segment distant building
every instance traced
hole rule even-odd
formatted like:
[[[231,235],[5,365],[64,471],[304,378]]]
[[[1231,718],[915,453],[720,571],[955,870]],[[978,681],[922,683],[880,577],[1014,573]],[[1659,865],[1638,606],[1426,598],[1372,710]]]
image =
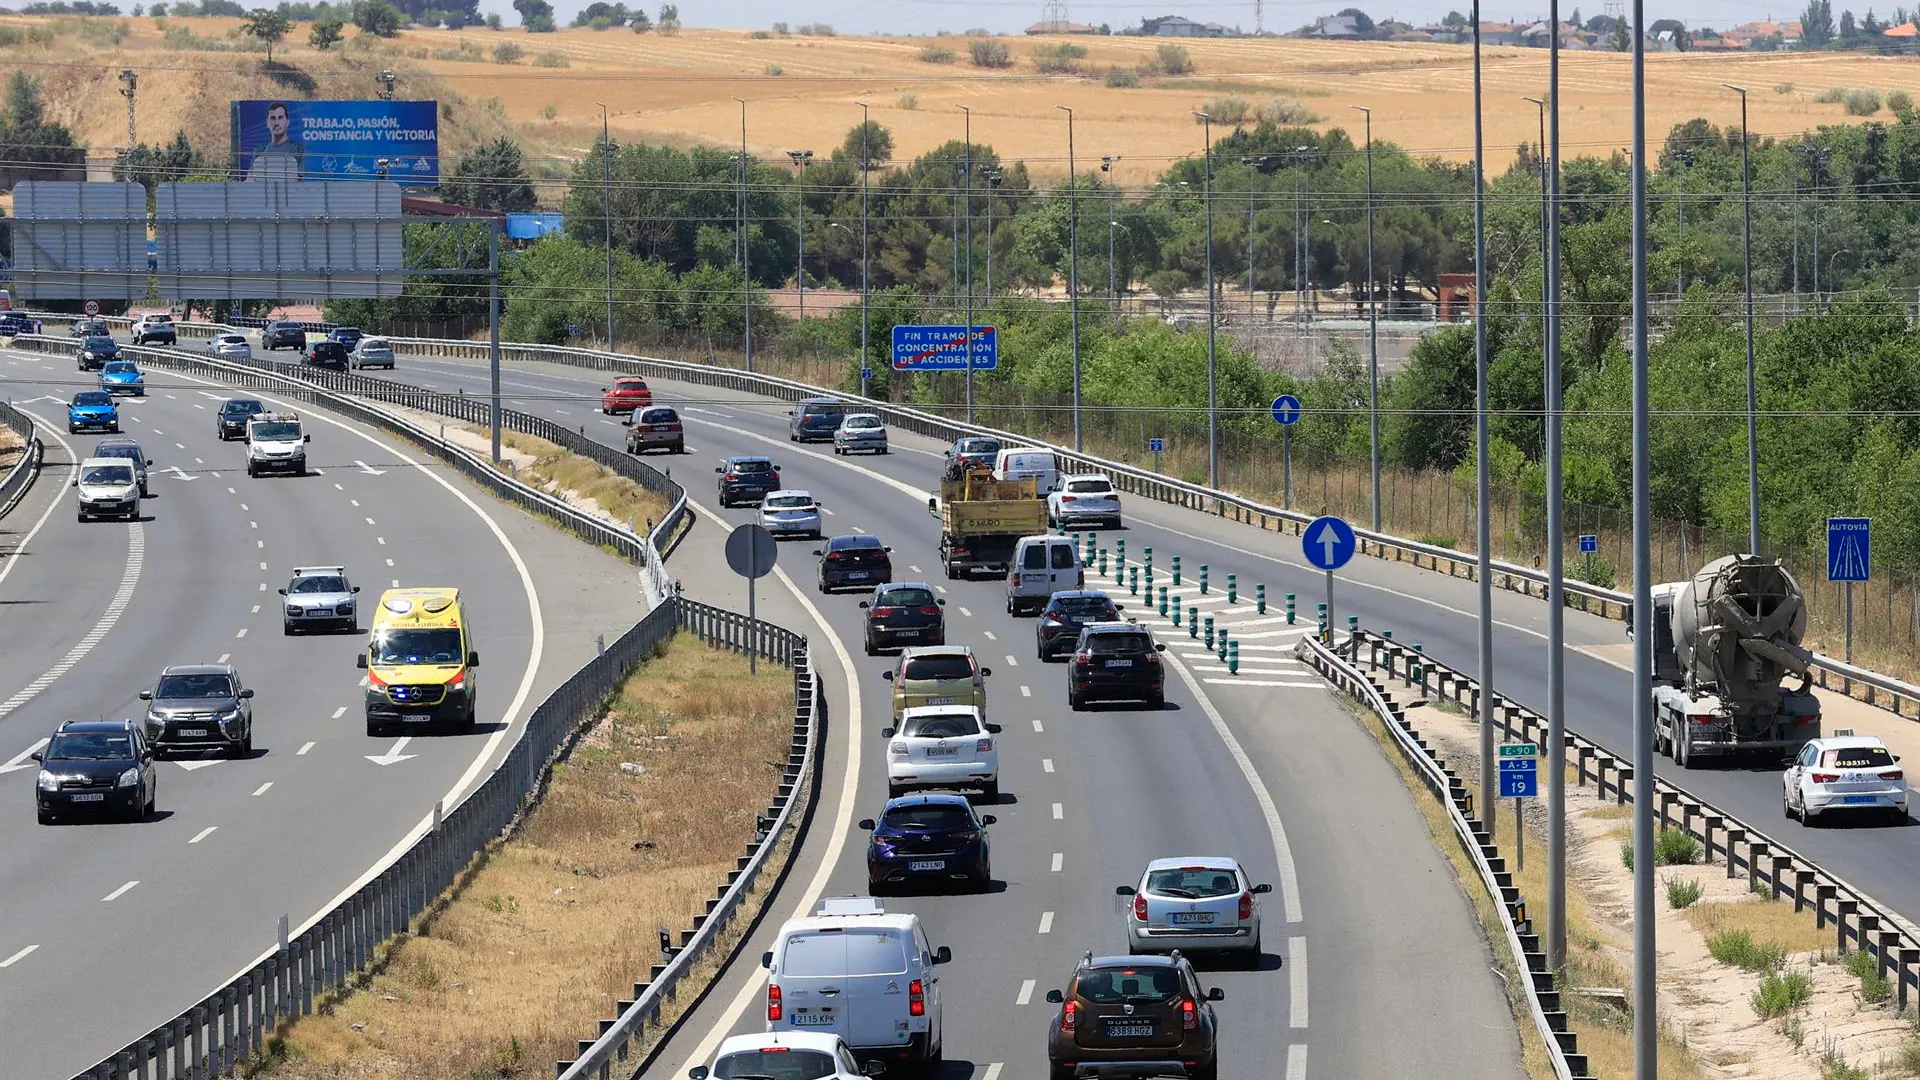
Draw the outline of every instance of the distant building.
[[[1308,29],[1306,36],[1316,38],[1339,39],[1357,39],[1363,36],[1354,17],[1346,15],[1319,16],[1314,26]]]
[[[1218,23],[1201,23],[1176,14],[1143,20],[1142,33],[1149,36],[1176,37],[1224,37],[1230,34],[1229,29]]]
[[[1024,32],[1028,36],[1051,35],[1095,35],[1099,33],[1097,25],[1067,21],[1042,21],[1029,26]]]

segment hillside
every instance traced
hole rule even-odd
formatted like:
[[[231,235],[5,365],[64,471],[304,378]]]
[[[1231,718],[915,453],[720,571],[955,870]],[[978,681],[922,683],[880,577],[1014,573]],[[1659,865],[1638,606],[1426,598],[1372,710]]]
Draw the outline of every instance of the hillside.
[[[1135,70],[1153,57],[1160,39],[1096,37],[1070,39],[1088,50],[1077,75],[1037,75],[1033,52],[1065,39],[1000,38],[1012,56],[1008,69],[972,68],[966,38],[755,37],[744,31],[685,31],[676,36],[578,29],[532,36],[515,29],[413,30],[387,42],[350,35],[346,46],[324,54],[307,47],[303,23],[275,55],[312,79],[311,95],[258,74],[259,53],[203,50],[232,48],[236,19],[0,19],[0,24],[60,28],[55,43],[0,47],[0,60],[24,63],[45,78],[52,112],[97,148],[124,142],[125,109],[115,77],[122,65],[140,71],[140,138],[158,142],[182,127],[202,146],[224,146],[228,98],[241,96],[369,96],[383,66],[400,71],[403,96],[441,98],[449,154],[511,125],[536,155],[572,156],[592,142],[606,100],[616,139],[735,146],[745,97],[748,148],[766,158],[800,147],[824,154],[860,119],[859,100],[896,135],[896,159],[905,160],[962,134],[961,103],[972,106],[974,139],[1049,176],[1066,171],[1066,122],[1058,103],[1076,109],[1076,149],[1084,169],[1103,155],[1119,155],[1120,183],[1133,187],[1201,146],[1201,131],[1189,111],[1229,96],[1256,108],[1278,102],[1303,106],[1323,126],[1359,127],[1350,103],[1373,106],[1375,137],[1456,161],[1471,158],[1471,53],[1459,46],[1273,39],[1184,40],[1198,71],[1185,77],[1142,76],[1136,89],[1107,86],[1109,69]],[[1814,96],[1834,86],[1920,94],[1920,72],[1909,59],[1843,54],[1774,53],[1743,56],[1667,54],[1649,56],[1649,133],[1661,139],[1673,124],[1698,116],[1737,125],[1738,100],[1722,82],[1751,87],[1752,126],[1757,134],[1779,135],[1862,120]],[[1629,57],[1619,54],[1569,52],[1563,56],[1563,139],[1568,155],[1623,149],[1630,134]],[[1485,50],[1486,139],[1492,172],[1503,171],[1517,144],[1537,139],[1537,110],[1521,99],[1545,90],[1547,55],[1541,50],[1502,48]],[[951,51],[951,63],[925,62],[928,49]],[[521,50],[510,64],[495,59],[501,44]]]

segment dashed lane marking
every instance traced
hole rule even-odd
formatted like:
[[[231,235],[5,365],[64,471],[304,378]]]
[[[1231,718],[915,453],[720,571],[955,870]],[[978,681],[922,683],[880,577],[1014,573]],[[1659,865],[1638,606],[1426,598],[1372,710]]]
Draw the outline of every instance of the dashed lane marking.
[[[113,629],[129,603],[137,586],[143,568],[145,547],[144,527],[135,522],[128,527],[129,547],[120,585],[93,628],[72,647],[58,662],[0,705],[0,719],[21,707],[74,667]]]
[[[1016,1005],[1023,1006],[1028,1005],[1036,985],[1035,979],[1027,979],[1022,981],[1016,997]]]
[[[1056,873],[1061,872],[1063,863],[1063,853],[1055,852],[1052,856],[1051,860],[1050,871]]]
[[[36,951],[40,947],[36,944],[24,947],[4,960],[0,960],[0,969],[6,969]]]
[[[263,795],[272,787],[274,782],[269,781],[262,784],[252,792],[252,797],[257,797]]]
[[[342,706],[341,707],[337,707],[331,715],[331,719],[338,719],[345,715],[346,707]]]
[[[1043,911],[1041,915],[1038,930],[1038,934],[1050,934],[1052,927],[1054,912],[1050,911]]]
[[[1058,820],[1063,819],[1063,804],[1056,802],[1051,805],[1051,815],[1053,819]]]
[[[200,831],[192,838],[187,842],[190,844],[197,844],[209,836],[217,830],[218,826],[208,826]]]
[[[117,888],[105,896],[101,898],[101,902],[105,903],[114,901],[134,888],[140,883],[138,880],[131,880]]]
[[[316,744],[310,741],[303,744],[296,753],[296,756],[302,756],[307,754]]]

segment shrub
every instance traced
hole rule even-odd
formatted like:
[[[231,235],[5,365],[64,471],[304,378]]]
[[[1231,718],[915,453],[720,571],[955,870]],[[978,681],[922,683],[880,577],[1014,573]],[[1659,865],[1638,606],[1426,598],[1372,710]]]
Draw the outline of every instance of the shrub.
[[[1684,910],[1700,900],[1704,893],[1704,887],[1699,882],[1675,877],[1663,878],[1670,907]]]
[[[1620,846],[1620,857],[1623,867],[1631,871],[1634,867],[1634,849],[1631,841],[1623,841]]]
[[[911,111],[917,109],[918,103],[917,93],[913,92],[907,92],[902,94],[898,100],[898,105],[901,109]]]
[[[497,42],[492,51],[492,56],[494,61],[501,64],[515,64],[524,57],[524,49],[517,43],[510,41]]]
[[[997,41],[976,39],[969,42],[969,55],[972,66],[981,68],[1000,69],[1010,67],[1012,63],[1010,52],[1005,43]]]
[[[777,22],[771,25],[774,33],[782,37],[790,36],[791,31],[789,25],[785,22]]]
[[[1815,103],[1830,104],[1837,104],[1843,102],[1847,93],[1846,88],[1836,87],[1830,87],[1817,93],[1814,97]]]
[[[1688,865],[1698,861],[1701,851],[1701,845],[1692,835],[1680,829],[1662,828],[1656,840],[1655,849],[1657,865]]]
[[[1755,942],[1748,930],[1730,929],[1711,934],[1707,938],[1708,951],[1716,960],[1756,973],[1777,971],[1784,965],[1786,954],[1785,947],[1775,942]]]
[[[1774,90],[1776,94],[1783,95],[1793,92],[1795,88],[1795,84],[1791,82],[1782,82],[1775,85]]]
[[[835,36],[835,30],[831,25],[821,22],[800,25],[796,32],[801,36],[813,36],[830,37]]]
[[[1140,86],[1140,79],[1136,74],[1121,68],[1116,67],[1110,69],[1107,73],[1105,83],[1110,88],[1136,88]]]
[[[934,64],[949,64],[954,63],[957,57],[952,49],[942,46],[930,46],[920,49],[919,58],[922,62]]]
[[[1458,548],[1458,538],[1448,534],[1428,533],[1415,538],[1421,543],[1432,546],[1454,549]]]
[[[770,40],[773,36],[769,31],[763,30],[754,30],[749,33],[748,37],[752,40]]]
[[[1085,58],[1086,49],[1077,43],[1063,42],[1041,45],[1035,48],[1032,55],[1032,60],[1037,71],[1043,74],[1073,74],[1079,70],[1078,61]]]
[[[1755,1011],[1760,1017],[1769,1019],[1781,1016],[1810,1000],[1813,989],[1811,980],[1805,973],[1796,971],[1783,973],[1776,972],[1766,975],[1750,1000]]]
[[[1859,980],[1861,999],[1865,1004],[1878,1004],[1887,1000],[1892,994],[1892,983],[1880,972],[1878,960],[1872,953],[1862,950],[1847,954],[1843,962],[1848,971]]]
[[[764,74],[769,77],[780,77],[783,73],[783,68],[777,64],[767,64],[763,70]]]
[[[1897,114],[1905,112],[1913,108],[1913,100],[1910,94],[1903,90],[1892,90],[1886,96],[1886,105],[1889,110]]]
[[[1277,127],[1288,126],[1303,126],[1317,122],[1322,118],[1298,102],[1276,99],[1259,107],[1254,117],[1259,123],[1272,125]]]
[[[1168,75],[1184,75],[1194,73],[1197,69],[1187,48],[1181,45],[1172,43],[1162,43],[1157,48],[1155,65],[1159,72]]]
[[[0,48],[14,47],[24,43],[25,35],[19,27],[11,26],[0,26]]]
[[[535,66],[543,68],[566,68],[570,66],[570,58],[565,54],[553,52],[543,52],[536,57],[534,61]]]
[[[1566,573],[1569,578],[1600,588],[1610,589],[1614,587],[1618,572],[1611,560],[1597,554],[1577,556],[1566,563]]]
[[[1252,115],[1252,109],[1244,99],[1229,96],[1212,99],[1201,106],[1200,111],[1206,113],[1216,124],[1239,125],[1246,124]],[[1202,122],[1198,116],[1195,122]]]
[[[1857,116],[1872,116],[1882,108],[1882,99],[1877,91],[1865,89],[1849,90],[1845,95],[1844,106],[1848,115]]]

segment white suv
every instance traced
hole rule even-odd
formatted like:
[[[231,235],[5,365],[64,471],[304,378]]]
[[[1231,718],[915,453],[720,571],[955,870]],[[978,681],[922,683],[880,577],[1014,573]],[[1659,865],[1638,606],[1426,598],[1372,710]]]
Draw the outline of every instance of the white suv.
[[[145,345],[151,342],[161,342],[168,345],[177,344],[177,329],[171,314],[163,313],[154,313],[140,316],[134,322],[132,328],[132,339],[135,346]]]
[[[726,1080],[738,1077],[804,1077],[816,1080],[859,1080],[885,1072],[884,1063],[876,1060],[861,1066],[843,1040],[834,1035],[812,1032],[791,1032],[732,1035],[721,1044],[711,1067],[699,1064],[688,1071],[689,1080]]]
[[[1083,524],[1099,523],[1116,529],[1122,525],[1120,498],[1109,477],[1103,473],[1071,474],[1062,478],[1058,489],[1047,496],[1049,524],[1072,528]]]
[[[766,995],[766,1031],[771,1032],[808,1031],[837,1036],[860,1055],[886,1060],[904,1060],[917,1070],[940,1060],[943,1052],[942,997],[934,967],[951,961],[948,947],[931,948],[917,914],[887,912],[880,900],[872,897],[834,897],[821,900],[813,916],[790,920],[781,927],[772,950],[762,955],[762,965],[770,971]]]
[[[994,737],[1001,727],[984,723],[979,709],[970,706],[932,705],[904,709],[899,727],[890,737],[887,771],[889,799],[911,790],[927,788],[973,788],[982,791],[985,803],[997,803],[999,795],[998,754]]]

